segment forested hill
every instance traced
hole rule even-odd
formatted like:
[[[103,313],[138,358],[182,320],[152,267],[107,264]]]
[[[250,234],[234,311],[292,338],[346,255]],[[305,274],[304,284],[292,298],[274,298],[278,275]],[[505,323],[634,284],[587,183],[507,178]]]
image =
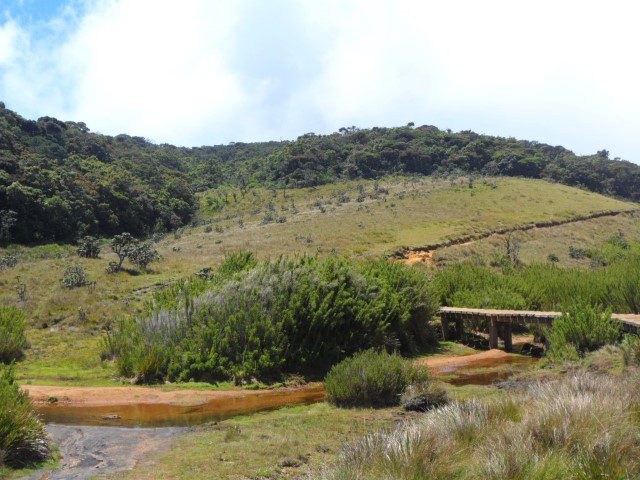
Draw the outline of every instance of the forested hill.
[[[195,192],[223,184],[285,186],[289,187],[310,186],[330,182],[340,178],[374,178],[391,173],[432,174],[464,173],[542,178],[632,200],[640,200],[640,167],[630,162],[609,159],[606,150],[591,156],[577,156],[567,149],[534,142],[481,135],[468,131],[459,132],[443,131],[433,126],[364,129],[346,128],[329,135],[306,134],[291,142],[238,143],[218,146],[189,148],[153,144],[142,138],[127,135],[107,136],[90,132],[84,123],[64,122],[46,116],[35,121],[25,119],[0,104],[0,242],[39,242],[53,240],[72,240],[87,234],[106,236],[125,231],[138,235],[173,229],[189,221],[195,209]]]

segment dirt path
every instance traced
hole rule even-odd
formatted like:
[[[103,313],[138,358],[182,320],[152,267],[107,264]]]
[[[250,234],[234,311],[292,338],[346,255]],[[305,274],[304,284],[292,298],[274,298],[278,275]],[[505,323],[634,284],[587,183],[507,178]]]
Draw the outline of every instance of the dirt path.
[[[155,429],[79,426],[67,426],[51,424],[46,426],[49,435],[60,450],[61,458],[61,468],[50,472],[42,471],[27,477],[30,480],[83,480],[100,475],[133,468],[147,455],[161,451],[169,447],[174,438],[180,433],[186,431],[186,428],[159,428]]]
[[[407,249],[402,252],[396,257],[408,265],[413,265],[417,263],[425,263],[431,265],[435,264],[433,254],[440,249],[452,246],[467,245],[494,236],[503,235],[511,233],[554,227],[598,218],[615,216],[623,214],[630,214],[640,212],[640,210],[624,210],[620,211],[612,211],[600,212],[576,217],[564,220],[543,221],[528,225],[522,225],[514,227],[501,229],[475,235],[469,235],[422,247],[418,247],[411,249]]]

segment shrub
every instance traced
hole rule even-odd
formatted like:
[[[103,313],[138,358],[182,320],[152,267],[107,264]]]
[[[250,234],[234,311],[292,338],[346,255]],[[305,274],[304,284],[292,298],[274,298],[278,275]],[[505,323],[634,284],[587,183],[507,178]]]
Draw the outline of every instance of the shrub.
[[[0,306],[0,363],[10,363],[23,357],[23,350],[27,341],[25,332],[26,328],[25,314],[19,309],[12,306]]]
[[[119,272],[120,268],[117,262],[111,261],[110,261],[107,266],[105,270],[107,274],[114,274],[118,272]]]
[[[78,264],[67,266],[64,272],[63,277],[61,282],[64,287],[69,289],[81,287],[87,284],[87,280],[86,273],[83,266]]]
[[[412,383],[423,383],[427,381],[427,375],[426,370],[420,370],[396,354],[389,354],[371,349],[356,354],[333,366],[325,378],[324,384],[329,402],[342,407],[361,406],[382,406],[399,405],[401,396]]]
[[[17,265],[18,261],[18,259],[17,255],[9,253],[6,254],[0,257],[0,271],[7,269],[13,268]]]
[[[77,253],[79,257],[88,258],[98,258],[101,250],[99,246],[96,238],[90,236],[86,236],[80,240],[78,244]]]
[[[152,248],[151,244],[147,243],[144,243],[137,246],[130,251],[129,256],[129,260],[134,264],[138,266],[142,271],[147,271],[149,264],[160,259],[160,256],[156,250]]]
[[[605,345],[614,343],[619,340],[621,332],[621,325],[616,321],[612,321],[610,311],[604,311],[600,308],[586,305],[576,305],[571,308],[559,318],[555,320],[546,332],[546,337],[549,343],[549,357],[557,360],[573,356],[574,351],[580,356],[587,352],[593,351]]]
[[[45,430],[36,413],[33,409],[26,392],[20,391],[18,386],[15,382],[13,367],[0,365],[0,468],[6,465],[12,467],[21,467],[36,462],[44,461],[48,456],[50,451]]]
[[[229,255],[216,274],[207,279],[195,278],[156,293],[146,316],[126,320],[109,334],[113,345],[128,345],[113,351],[121,365],[134,370],[121,369],[121,374],[150,377],[137,369],[138,359],[152,352],[154,357],[162,356],[163,377],[175,380],[263,379],[274,380],[288,373],[301,373],[313,376],[324,375],[330,366],[359,350],[375,347],[412,353],[436,339],[429,322],[435,310],[429,278],[419,271],[388,261],[357,262],[335,257],[322,260],[314,257],[286,258],[256,264],[251,253]],[[119,342],[119,336],[128,337]]]
[[[624,363],[626,366],[635,365],[640,365],[640,338],[636,335],[630,334],[626,334],[620,344],[620,347]]]

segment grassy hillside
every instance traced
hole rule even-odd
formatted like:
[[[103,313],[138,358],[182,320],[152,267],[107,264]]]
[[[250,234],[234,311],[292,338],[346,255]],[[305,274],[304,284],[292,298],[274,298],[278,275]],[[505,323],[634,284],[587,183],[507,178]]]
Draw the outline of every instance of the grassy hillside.
[[[139,236],[170,231],[189,223],[195,211],[194,194],[214,187],[233,186],[245,193],[256,187],[284,188],[329,185],[337,181],[380,178],[394,174],[430,176],[441,178],[448,175],[499,176],[545,179],[631,200],[640,200],[640,166],[608,157],[608,152],[603,150],[594,155],[578,156],[565,148],[536,142],[480,135],[470,131],[453,132],[430,126],[361,129],[350,127],[328,135],[304,134],[294,141],[233,144],[194,148],[177,147],[165,144],[157,145],[142,138],[122,134],[114,137],[93,133],[83,122],[65,122],[49,117],[29,121],[0,104],[0,244],[14,242],[29,244],[57,241],[73,242],[86,235],[109,236],[127,231]]]
[[[362,256],[388,253],[404,246],[424,245],[463,235],[548,220],[564,220],[603,211],[634,209],[635,205],[574,188],[538,180],[498,178],[472,182],[465,178],[450,181],[421,178],[394,177],[378,181],[346,182],[311,188],[288,190],[253,189],[243,194],[239,189],[224,188],[207,191],[199,196],[198,227],[186,228],[159,241],[157,247],[163,259],[151,266],[152,273],[142,274],[131,268],[109,276],[105,272],[106,263],[116,257],[105,244],[99,259],[78,259],[71,245],[51,245],[27,248],[13,246],[8,250],[18,254],[18,266],[0,271],[0,303],[20,305],[27,313],[31,327],[29,338],[32,346],[19,368],[20,376],[40,383],[87,380],[94,384],[105,384],[112,371],[98,360],[98,346],[102,326],[120,316],[138,312],[152,290],[192,274],[205,267],[217,265],[226,252],[249,248],[262,258],[295,253],[328,255],[335,252],[349,256]],[[60,283],[65,267],[71,264],[82,264],[95,285],[72,289],[63,288]],[[19,300],[17,290],[23,284],[27,299]]]

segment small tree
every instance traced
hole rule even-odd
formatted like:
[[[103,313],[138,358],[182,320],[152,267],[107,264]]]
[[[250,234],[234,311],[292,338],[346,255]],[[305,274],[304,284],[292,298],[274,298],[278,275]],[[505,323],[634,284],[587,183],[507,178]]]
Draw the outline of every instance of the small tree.
[[[101,250],[98,244],[97,239],[91,236],[86,236],[80,240],[78,245],[77,252],[78,256],[85,258],[98,258]]]
[[[70,265],[66,268],[61,282],[63,286],[70,289],[79,287],[83,286],[87,284],[87,279],[85,271],[83,266],[78,264]]]
[[[119,271],[122,267],[124,261],[138,246],[138,242],[130,233],[126,233],[126,232],[119,235],[114,236],[111,244],[111,248],[114,253],[118,256],[118,260],[117,267],[114,271]]]
[[[143,243],[134,248],[129,254],[129,260],[140,268],[141,270],[146,271],[148,266],[151,262],[156,261],[160,259],[158,252],[154,249],[150,243]]]

